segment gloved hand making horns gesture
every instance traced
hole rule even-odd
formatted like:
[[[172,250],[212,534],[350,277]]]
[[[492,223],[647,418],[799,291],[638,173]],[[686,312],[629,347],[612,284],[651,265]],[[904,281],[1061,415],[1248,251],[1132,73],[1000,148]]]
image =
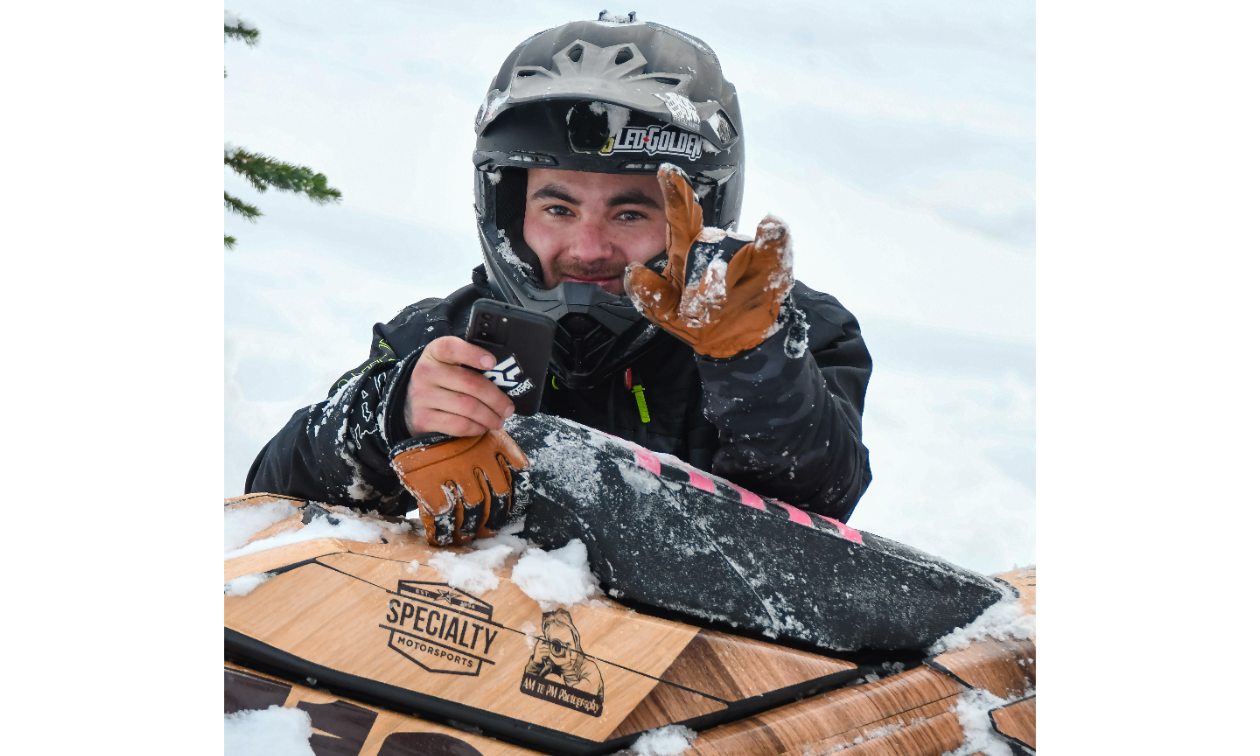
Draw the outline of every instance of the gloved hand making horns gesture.
[[[729,234],[721,229],[703,226],[702,212],[686,174],[673,164],[662,163],[656,175],[664,194],[668,230],[667,243],[668,261],[661,276],[637,262],[626,268],[625,289],[640,312],[652,322],[692,346],[696,353],[716,358],[727,358],[757,346],[777,330],[781,306],[793,284],[791,243],[786,225],[769,215],[758,225],[755,240]]]
[[[505,524],[510,512],[513,470],[524,470],[530,465],[526,456],[506,432],[494,429],[479,436],[455,437],[440,433],[425,433],[398,444],[393,449],[392,466],[406,487],[416,498],[429,543],[436,546],[461,545],[480,537],[488,537]]]

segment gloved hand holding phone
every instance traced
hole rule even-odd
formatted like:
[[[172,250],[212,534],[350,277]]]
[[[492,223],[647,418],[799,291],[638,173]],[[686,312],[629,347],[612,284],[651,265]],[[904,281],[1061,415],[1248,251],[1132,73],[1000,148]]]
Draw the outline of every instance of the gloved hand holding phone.
[[[544,316],[490,300],[478,300],[471,311],[466,341],[448,335],[428,343],[412,370],[403,409],[409,438],[393,447],[391,464],[408,490],[416,497],[429,542],[434,545],[461,545],[477,537],[488,537],[505,524],[510,511],[513,472],[528,468],[528,459],[502,427],[505,420],[517,411],[532,415],[539,406],[554,333],[554,323]]]

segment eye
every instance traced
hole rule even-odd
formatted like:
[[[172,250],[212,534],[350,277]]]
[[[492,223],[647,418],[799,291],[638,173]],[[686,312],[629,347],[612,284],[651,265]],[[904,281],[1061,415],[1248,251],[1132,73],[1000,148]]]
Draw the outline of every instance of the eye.
[[[542,212],[558,217],[572,215],[572,211],[567,207],[560,205],[552,205],[544,208]]]
[[[616,216],[618,220],[633,222],[647,217],[644,213],[634,210],[624,210]]]

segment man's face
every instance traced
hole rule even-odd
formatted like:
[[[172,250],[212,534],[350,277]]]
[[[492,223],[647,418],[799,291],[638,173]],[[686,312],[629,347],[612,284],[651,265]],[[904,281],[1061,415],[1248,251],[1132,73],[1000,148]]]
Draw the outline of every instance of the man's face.
[[[666,226],[663,196],[655,175],[636,176],[529,168],[526,194],[527,204],[524,225],[524,239],[539,257],[545,285],[551,289],[566,281],[596,283],[610,293],[624,294],[623,273],[630,262],[645,263],[666,248]]]

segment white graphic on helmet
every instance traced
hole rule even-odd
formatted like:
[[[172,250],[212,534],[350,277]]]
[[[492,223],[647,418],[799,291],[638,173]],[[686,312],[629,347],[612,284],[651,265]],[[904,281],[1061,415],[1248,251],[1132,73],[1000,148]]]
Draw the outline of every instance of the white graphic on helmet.
[[[692,130],[697,130],[701,127],[698,113],[692,102],[685,97],[675,92],[666,93],[654,93],[654,96],[663,101],[673,117],[674,122],[681,127]]]
[[[497,386],[505,390],[508,395],[514,397],[522,395],[532,389],[534,385],[528,377],[518,381],[521,371],[514,354],[499,363],[492,369],[483,371],[483,375],[488,378]]]
[[[609,137],[600,153],[605,155],[629,152],[643,152],[650,156],[659,154],[664,155],[685,157],[693,161],[699,158],[706,140],[699,135],[669,130],[656,125],[650,126],[630,126],[619,129]]]

